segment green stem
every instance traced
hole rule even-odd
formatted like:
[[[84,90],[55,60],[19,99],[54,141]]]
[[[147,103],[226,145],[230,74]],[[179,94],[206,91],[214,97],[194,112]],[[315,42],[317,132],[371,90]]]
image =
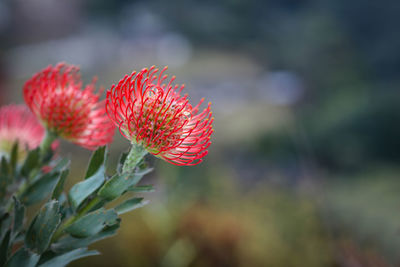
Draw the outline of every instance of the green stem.
[[[122,170],[123,173],[129,173],[133,172],[136,167],[147,153],[147,150],[142,146],[137,144],[133,144],[132,142],[132,146],[128,155],[124,163]]]
[[[66,228],[85,215],[94,207],[102,201],[102,197],[97,196],[91,200],[80,212],[73,216],[67,219],[57,230],[53,236],[52,243],[59,239],[63,235]],[[136,167],[147,153],[146,149],[142,145],[132,144],[131,149],[125,161],[122,169],[123,173],[132,172],[134,171]]]
[[[85,215],[95,206],[101,201],[101,198],[97,196],[91,200],[79,213],[73,216],[72,216],[61,225],[57,230],[53,236],[52,241],[53,239],[53,242],[57,240],[64,234],[64,230],[69,226],[79,219]]]
[[[56,140],[57,136],[56,134],[50,131],[46,130],[46,132],[45,136],[42,141],[40,145],[40,152],[42,156],[42,157],[46,155],[51,148],[52,143]]]

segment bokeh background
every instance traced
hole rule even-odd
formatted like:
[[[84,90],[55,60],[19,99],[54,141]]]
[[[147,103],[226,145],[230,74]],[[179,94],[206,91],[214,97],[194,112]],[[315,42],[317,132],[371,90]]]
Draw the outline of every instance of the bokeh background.
[[[156,170],[142,181],[154,184],[157,191],[144,195],[152,204],[123,216],[122,227],[117,235],[94,245],[103,255],[77,261],[70,266],[160,266],[164,267],[247,266],[307,267],[320,266],[400,266],[400,90],[400,15],[400,3],[396,0],[377,1],[347,0],[223,0],[219,1],[171,0],[167,1],[89,0],[0,0],[0,104],[22,103],[22,85],[31,75],[48,65],[63,61],[81,66],[83,80],[89,82],[94,75],[98,76],[98,84],[107,89],[127,73],[152,65],[169,66],[169,73],[177,75],[177,82],[185,84],[193,104],[204,97],[211,102],[215,119],[215,132],[209,154],[201,165],[194,167],[179,167],[149,158]],[[90,152],[63,142],[61,154],[72,158],[73,171],[69,177],[70,185],[82,178]],[[110,163],[115,166],[120,152],[128,150],[128,143],[116,132],[115,142],[110,145]]]

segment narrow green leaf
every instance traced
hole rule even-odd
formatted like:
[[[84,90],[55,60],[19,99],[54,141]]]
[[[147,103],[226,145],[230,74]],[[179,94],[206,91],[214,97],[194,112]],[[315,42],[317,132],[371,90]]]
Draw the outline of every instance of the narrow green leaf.
[[[98,233],[103,230],[106,226],[110,226],[118,222],[118,218],[117,213],[113,210],[106,210],[103,208],[97,210],[86,215],[75,222],[65,229],[65,231],[73,236],[82,238],[92,236]]]
[[[40,258],[40,255],[34,253],[22,247],[17,252],[12,255],[10,259],[6,262],[5,267],[35,267],[38,262]]]
[[[118,215],[120,215],[135,209],[142,207],[150,202],[148,201],[143,201],[143,198],[132,198],[122,203],[115,208],[116,211]]]
[[[13,232],[16,236],[21,229],[23,225],[24,216],[25,212],[25,208],[19,201],[16,197],[13,197],[14,201],[14,209],[13,228]]]
[[[2,240],[6,234],[9,229],[11,228],[12,220],[12,219],[9,213],[4,213],[0,220],[0,240]]]
[[[58,182],[60,177],[60,173],[56,172],[52,172],[44,175],[40,178],[35,181],[32,185],[30,185],[22,195],[21,200],[24,204],[29,205],[42,201],[44,199],[51,193]]]
[[[0,250],[0,266],[3,266],[7,259],[8,255],[8,254],[10,251],[9,247],[10,243],[10,239],[11,231],[10,228],[6,233],[2,240],[1,239]]]
[[[134,184],[134,180],[132,176],[128,173],[123,173],[125,174],[116,174],[109,179],[102,187],[97,194],[101,197],[110,201],[122,195],[128,187]]]
[[[8,176],[9,174],[9,168],[8,163],[5,157],[4,156],[1,158],[0,169],[0,175],[4,176]]]
[[[103,172],[99,172],[87,179],[74,185],[70,190],[69,193],[69,199],[72,205],[75,209],[89,196],[99,188],[104,182],[105,178],[105,174]]]
[[[25,239],[25,243],[27,247],[36,252],[40,254],[44,252],[48,247],[50,243],[52,237],[54,233],[59,225],[61,221],[61,215],[59,212],[59,203],[55,200],[51,200],[44,205],[41,209],[39,213],[32,222],[27,231]]]
[[[77,238],[70,236],[65,237],[60,240],[56,243],[51,245],[51,250],[57,253],[62,253],[75,249],[82,247],[85,247],[93,243],[98,241],[112,236],[115,235],[119,227],[119,223],[117,223],[109,227],[107,227],[102,231],[95,235],[85,238]]]
[[[1,157],[0,166],[0,199],[3,199],[6,194],[8,184],[10,183],[10,177],[8,174],[8,170],[7,161],[4,156]]]
[[[94,255],[99,255],[99,252],[94,250],[90,251],[87,250],[87,248],[80,248],[61,255],[53,258],[39,265],[39,267],[61,267],[65,266],[71,262],[78,259]]]
[[[70,162],[71,161],[67,158],[63,158],[61,159],[56,163],[54,167],[52,167],[52,171],[61,171],[66,169],[69,168]]]
[[[154,190],[153,185],[143,185],[141,186],[132,186],[127,189],[127,191],[138,193],[153,192],[154,192]]]
[[[69,170],[68,169],[64,169],[60,174],[60,177],[53,191],[52,195],[52,199],[54,199],[58,200],[60,196],[63,191],[64,184],[67,176],[68,176],[69,172]]]
[[[92,154],[88,168],[86,172],[85,179],[87,179],[95,174],[103,167],[104,169],[105,160],[106,162],[107,152],[107,147],[105,146],[101,146],[103,147],[100,147]]]
[[[18,141],[16,141],[13,146],[10,155],[10,166],[12,173],[15,173],[16,167],[18,160],[18,155],[19,145]]]
[[[39,148],[35,149],[30,151],[29,152],[22,166],[21,170],[21,174],[26,177],[27,177],[32,170],[36,167],[38,166],[40,157],[39,158],[40,154]]]
[[[131,173],[115,174],[111,179],[107,181],[99,191],[98,195],[110,201],[120,196],[125,192],[131,187],[137,184],[145,174],[151,171],[153,169],[144,169],[146,170],[141,170],[135,173]]]

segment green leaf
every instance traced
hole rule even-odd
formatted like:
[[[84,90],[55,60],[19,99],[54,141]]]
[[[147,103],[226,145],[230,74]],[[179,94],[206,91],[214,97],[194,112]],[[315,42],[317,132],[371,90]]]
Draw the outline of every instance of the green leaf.
[[[86,215],[75,222],[65,229],[65,231],[73,236],[82,238],[92,236],[98,233],[103,230],[107,226],[111,226],[118,222],[119,219],[116,212],[113,210],[106,210],[103,208],[97,210]]]
[[[5,157],[3,156],[1,159],[0,170],[0,174],[6,176],[10,175],[9,174],[9,168],[8,163]]]
[[[9,229],[11,228],[12,220],[12,219],[9,213],[4,213],[6,214],[3,214],[0,220],[0,240],[2,240],[6,234]]]
[[[13,233],[16,234],[20,231],[23,225],[24,216],[25,212],[25,208],[19,201],[16,197],[13,197],[14,201],[14,209],[13,228]]]
[[[69,170],[67,169],[63,169],[65,170],[61,171],[60,177],[53,191],[52,195],[52,199],[54,199],[58,200],[63,191],[64,183],[69,173]]]
[[[103,172],[99,172],[87,179],[74,185],[70,190],[69,193],[69,199],[72,205],[75,209],[89,196],[99,188],[104,182],[105,178],[105,174]]]
[[[87,248],[80,248],[61,255],[53,258],[39,265],[39,267],[61,267],[65,266],[69,263],[80,258],[81,258],[94,255],[99,255],[99,252],[94,250],[90,251],[87,250]]]
[[[19,149],[18,141],[16,141],[13,146],[10,155],[10,167],[12,171],[12,173],[15,173],[16,167],[18,160],[18,147]]]
[[[10,183],[10,177],[8,174],[8,170],[7,161],[4,156],[1,157],[0,166],[0,199],[3,199],[6,193],[8,184]]]
[[[7,259],[8,254],[10,250],[9,248],[11,231],[10,228],[6,233],[1,242],[0,247],[0,266],[3,266]]]
[[[100,147],[92,154],[88,168],[86,172],[85,179],[87,179],[95,174],[99,171],[104,172],[104,165],[106,160],[107,154],[107,147],[105,146],[101,146],[103,147]]]
[[[154,190],[153,185],[143,185],[141,186],[132,186],[127,189],[127,191],[138,193],[153,192],[154,192]]]
[[[38,166],[40,157],[39,158],[40,154],[39,148],[35,149],[30,151],[29,152],[22,166],[21,170],[21,174],[26,177],[27,177],[32,170],[36,167]]]
[[[123,173],[125,174],[116,174],[109,179],[102,187],[99,191],[98,195],[103,198],[110,201],[122,195],[128,187],[134,184],[134,180],[132,176],[128,173]]]
[[[44,175],[40,178],[36,180],[33,184],[28,187],[21,197],[21,200],[24,204],[29,205],[39,202],[46,198],[53,190],[54,188],[57,184],[60,177],[60,173],[56,172],[52,172]]]
[[[62,159],[58,161],[52,169],[52,171],[57,172],[55,171],[60,171],[64,170],[68,168],[70,164],[70,160],[67,158],[62,158]]]
[[[125,192],[131,187],[137,184],[145,174],[151,171],[153,169],[146,169],[135,173],[130,173],[116,174],[109,180],[103,185],[98,194],[102,197],[110,201],[120,196]]]
[[[70,236],[65,237],[60,240],[56,243],[51,245],[51,250],[57,253],[61,253],[82,247],[85,247],[93,243],[103,239],[107,238],[116,234],[117,230],[120,226],[119,223],[117,223],[109,227],[107,227],[102,231],[95,235],[85,238],[77,238]]]
[[[145,205],[149,203],[149,201],[143,201],[143,198],[132,198],[122,203],[115,208],[116,211],[118,215],[119,215],[144,206]]]
[[[26,234],[25,241],[26,246],[32,250],[40,254],[44,252],[48,247],[50,243],[52,237],[54,233],[59,225],[61,221],[61,215],[59,212],[59,203],[55,200],[51,200],[44,205],[41,209],[39,213],[34,219],[28,229]]]
[[[20,248],[17,252],[13,254],[9,260],[6,263],[5,267],[35,267],[38,262],[40,258],[40,255],[34,253],[24,248]]]

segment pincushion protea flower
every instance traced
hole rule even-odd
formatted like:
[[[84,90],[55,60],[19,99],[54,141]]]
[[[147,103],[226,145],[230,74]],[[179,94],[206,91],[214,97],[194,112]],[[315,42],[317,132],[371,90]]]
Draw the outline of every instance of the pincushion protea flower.
[[[95,81],[88,85],[81,91],[82,84],[79,73],[79,68],[75,66],[61,63],[53,67],[51,65],[33,76],[24,86],[24,95],[25,101],[32,111],[44,125],[49,133],[63,138],[88,149],[93,149],[111,142],[114,132],[114,126],[107,117],[105,112],[104,101],[99,101],[100,95],[95,93]]]
[[[212,125],[213,119],[210,104],[200,113],[199,107],[205,99],[203,99],[194,107],[190,104],[186,95],[180,95],[184,85],[173,85],[174,75],[168,83],[164,83],[169,76],[163,74],[167,68],[163,69],[157,77],[158,70],[154,66],[149,69],[144,69],[138,73],[134,72],[130,75],[126,75],[117,85],[113,85],[107,92],[106,107],[107,113],[110,118],[119,128],[121,133],[135,145],[140,145],[154,155],[176,165],[195,165],[201,162],[203,157],[208,153],[207,149],[211,143],[210,136],[213,131]]]
[[[27,149],[33,149],[39,146],[45,134],[45,130],[36,118],[26,106],[22,105],[8,105],[0,108],[0,154],[9,154],[14,143],[18,141],[20,150],[18,154],[24,154]],[[53,149],[57,148],[57,143],[53,143]]]

